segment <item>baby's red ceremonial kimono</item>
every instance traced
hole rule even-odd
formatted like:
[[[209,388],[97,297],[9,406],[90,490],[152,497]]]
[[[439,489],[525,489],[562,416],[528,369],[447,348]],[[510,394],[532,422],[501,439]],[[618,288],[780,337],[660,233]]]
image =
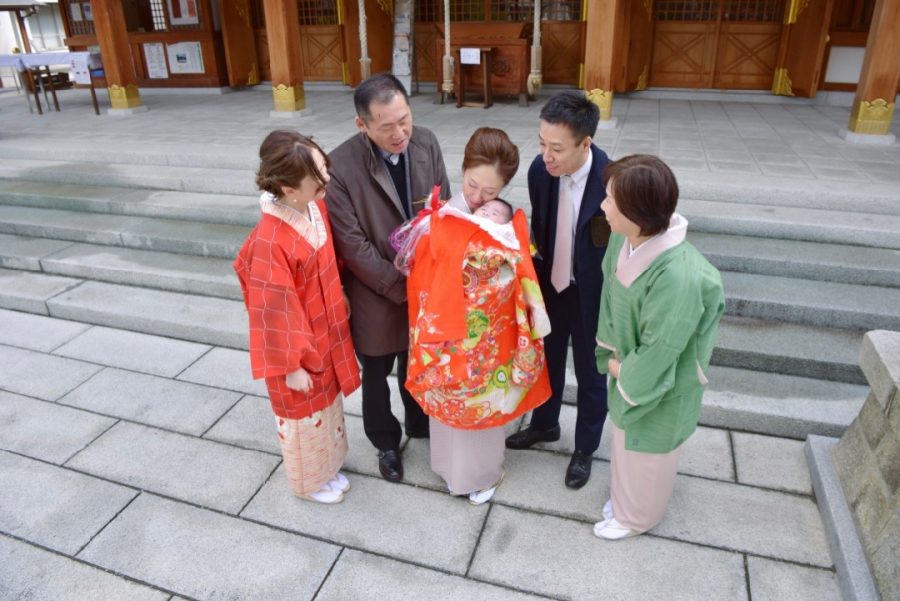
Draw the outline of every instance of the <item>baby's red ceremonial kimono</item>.
[[[527,220],[521,210],[516,211],[512,223],[499,227],[512,228],[504,243],[481,227],[477,219],[446,206],[431,213],[430,231],[422,235],[415,248],[411,271],[407,281],[410,325],[410,343],[407,388],[428,415],[451,427],[463,429],[484,429],[499,426],[538,406],[549,398],[551,391],[545,361],[543,339],[551,330],[530,255]]]
[[[253,378],[265,378],[274,414],[282,418],[302,419],[330,405],[341,391],[345,396],[360,386],[360,374],[350,335],[347,309],[341,286],[324,202],[318,201],[309,206],[315,225],[311,224],[297,212],[263,198],[263,215],[242,246],[233,265],[240,281],[250,324],[250,358]],[[287,388],[285,376],[302,367],[311,375],[312,387],[307,393]]]

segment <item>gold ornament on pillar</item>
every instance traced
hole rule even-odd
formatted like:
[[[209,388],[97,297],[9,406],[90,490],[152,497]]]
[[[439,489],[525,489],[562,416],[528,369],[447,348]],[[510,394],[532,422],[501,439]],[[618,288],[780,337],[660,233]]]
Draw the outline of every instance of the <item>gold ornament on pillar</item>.
[[[647,89],[648,85],[649,69],[649,64],[645,63],[635,88],[638,91]]]
[[[293,112],[305,108],[305,93],[302,86],[287,86],[284,84],[279,84],[273,87],[274,110],[282,112]]]
[[[773,80],[772,89],[772,93],[776,95],[790,96],[794,96],[792,85],[787,69],[782,67],[775,70]]]
[[[871,101],[858,101],[854,103],[851,113],[849,128],[852,132],[862,134],[885,135],[889,133],[896,103],[888,103],[885,99],[879,98]]]
[[[784,24],[789,25],[796,23],[800,14],[804,11],[809,3],[809,0],[789,0],[789,1],[785,8]]]
[[[592,102],[598,106],[600,110],[600,119],[604,121],[610,120],[612,116],[613,90],[593,89],[586,93],[586,97]]]
[[[138,88],[135,84],[128,84],[125,86],[120,86],[116,84],[112,84],[108,88],[111,108],[116,109],[125,109],[137,107],[142,104]]]
[[[247,77],[247,85],[255,85],[260,83],[259,71],[256,63],[255,62],[251,64],[251,69]]]

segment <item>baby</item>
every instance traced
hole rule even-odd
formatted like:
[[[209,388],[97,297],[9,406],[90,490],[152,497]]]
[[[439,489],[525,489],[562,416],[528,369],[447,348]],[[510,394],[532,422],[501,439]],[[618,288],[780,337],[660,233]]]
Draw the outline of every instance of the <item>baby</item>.
[[[513,219],[514,210],[511,204],[504,200],[497,198],[485,202],[482,206],[475,210],[473,214],[480,217],[486,218],[493,222],[501,225],[509,223]]]

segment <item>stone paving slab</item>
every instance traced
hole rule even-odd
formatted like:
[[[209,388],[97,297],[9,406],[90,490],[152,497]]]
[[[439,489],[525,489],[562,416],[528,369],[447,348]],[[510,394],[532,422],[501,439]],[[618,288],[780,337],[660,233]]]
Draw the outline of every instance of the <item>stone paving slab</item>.
[[[657,535],[715,547],[724,548],[811,565],[829,568],[833,565],[825,537],[824,528],[815,502],[808,497],[691,477],[683,476],[677,479],[672,499],[665,517],[651,532]]]
[[[210,346],[186,341],[98,326],[94,326],[53,351],[53,354],[114,367],[161,376],[175,377],[200,357],[210,350]]]
[[[493,506],[469,575],[475,578],[509,586],[519,587],[556,598],[576,600],[587,599],[615,599],[619,601],[658,599],[667,601],[724,599],[737,601],[748,600],[742,556],[736,553],[644,536],[624,541],[603,541],[594,536],[590,524],[503,507]]]
[[[0,203],[11,205],[40,208],[103,213],[111,212],[111,198],[126,198],[138,193],[135,189],[115,188],[97,186],[91,187],[70,183],[50,183],[5,179],[0,179]]]
[[[472,507],[467,500],[402,484],[390,483],[382,479],[358,475],[350,477],[352,488],[339,506],[321,505],[297,499],[291,494],[283,468],[279,468],[242,513],[244,517],[355,548],[411,561],[457,574],[464,574],[478,539],[487,511],[487,506]]]
[[[80,284],[81,280],[65,277],[22,271],[6,269],[0,269],[0,308],[16,310],[45,315],[50,314],[46,302],[50,299]]]
[[[867,386],[822,381],[778,374],[763,374],[747,370],[713,366],[708,375],[710,382],[704,395],[700,423],[710,426],[729,428],[804,440],[809,433],[839,437],[859,412],[868,393]]]
[[[52,316],[57,317],[209,344],[247,349],[247,334],[246,311],[242,302],[97,282],[86,282],[77,288],[58,295],[47,303]]]
[[[92,378],[59,400],[59,403],[174,431],[199,436],[209,428],[239,400],[240,393],[232,392],[114,368],[105,368]]]
[[[50,403],[0,391],[0,448],[52,463],[61,464],[88,444],[115,423],[114,419],[63,407]]]
[[[834,571],[806,567],[752,556],[748,556],[747,561],[751,593],[754,601],[780,601],[788,599],[792,601],[843,601]]]
[[[40,259],[43,257],[71,246],[71,242],[67,241],[28,237],[4,234],[0,234],[0,267],[4,268],[33,271],[41,271]]]
[[[354,601],[404,601],[412,599],[419,601],[442,601],[462,599],[470,599],[482,601],[525,601],[545,598],[475,581],[457,576],[346,548],[341,554],[339,560],[316,596],[316,601],[344,601],[350,599]]]
[[[179,380],[237,391],[261,397],[269,398],[264,379],[252,380],[249,353],[245,350],[238,350],[227,348],[215,347],[176,377]]]
[[[8,537],[0,536],[0,598],[26,601],[56,601],[62,599],[69,601],[93,601],[103,599],[127,599],[131,601],[166,601],[171,596],[167,593],[135,583],[97,568],[72,560]]]
[[[804,453],[803,442],[799,441],[738,432],[733,432],[732,437],[734,442],[735,462],[737,466],[738,482],[755,486],[783,490],[812,496],[813,492],[809,471]]]
[[[0,450],[0,532],[13,535],[68,554],[75,554],[123,508],[136,496],[135,490]]]
[[[237,513],[256,492],[278,463],[280,459],[270,455],[129,423],[120,422],[66,464],[71,467],[122,483],[230,513]]]
[[[221,258],[233,260],[250,230],[249,226],[180,221],[169,219],[148,219],[122,231],[121,236],[123,244],[134,248]]]
[[[281,453],[277,438],[276,422],[269,399],[246,394],[202,436],[205,438],[245,448],[257,450],[277,455]]]
[[[40,265],[44,272],[80,278],[183,292],[241,300],[240,288],[229,259],[225,259],[116,247],[83,244],[77,243],[60,252],[42,259]]]
[[[734,471],[727,431],[700,426],[684,444],[684,451],[679,464],[679,472],[722,480],[734,481]],[[574,437],[577,409],[574,405],[563,404],[560,413],[561,436],[559,441],[537,444],[532,448],[549,450],[571,455],[575,448]],[[610,421],[607,417],[601,437],[600,445],[593,456],[608,461],[610,457]],[[530,413],[522,422],[526,427],[530,422]]]
[[[87,324],[57,319],[35,314],[0,309],[0,344],[10,345],[37,351],[50,352],[91,327]]]
[[[260,213],[257,195],[249,196],[232,196],[220,194],[207,194],[190,192],[160,191],[146,191],[146,197],[137,202],[120,202],[112,201],[112,211],[119,213],[137,215],[144,215],[150,217],[222,223],[249,227],[255,225]]]
[[[2,233],[108,245],[122,245],[120,233],[139,224],[144,219],[135,217],[37,208],[0,205],[0,229]]]
[[[195,599],[234,599],[311,600],[338,556],[339,548],[330,544],[306,538],[144,493],[137,499],[77,556],[82,559],[103,567]]]
[[[85,381],[102,368],[98,366],[74,360],[16,348],[0,345],[0,389],[49,401],[55,401]]]

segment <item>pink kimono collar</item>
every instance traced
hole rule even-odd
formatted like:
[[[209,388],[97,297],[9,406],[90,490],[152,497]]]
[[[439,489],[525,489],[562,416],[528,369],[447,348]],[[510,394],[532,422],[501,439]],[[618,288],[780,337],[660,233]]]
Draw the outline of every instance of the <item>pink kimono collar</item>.
[[[616,277],[623,286],[627,288],[663,253],[683,242],[686,236],[688,221],[678,213],[674,213],[671,218],[669,226],[667,230],[651,238],[642,244],[629,256],[629,243],[627,239],[623,244],[618,255],[616,267]]]

